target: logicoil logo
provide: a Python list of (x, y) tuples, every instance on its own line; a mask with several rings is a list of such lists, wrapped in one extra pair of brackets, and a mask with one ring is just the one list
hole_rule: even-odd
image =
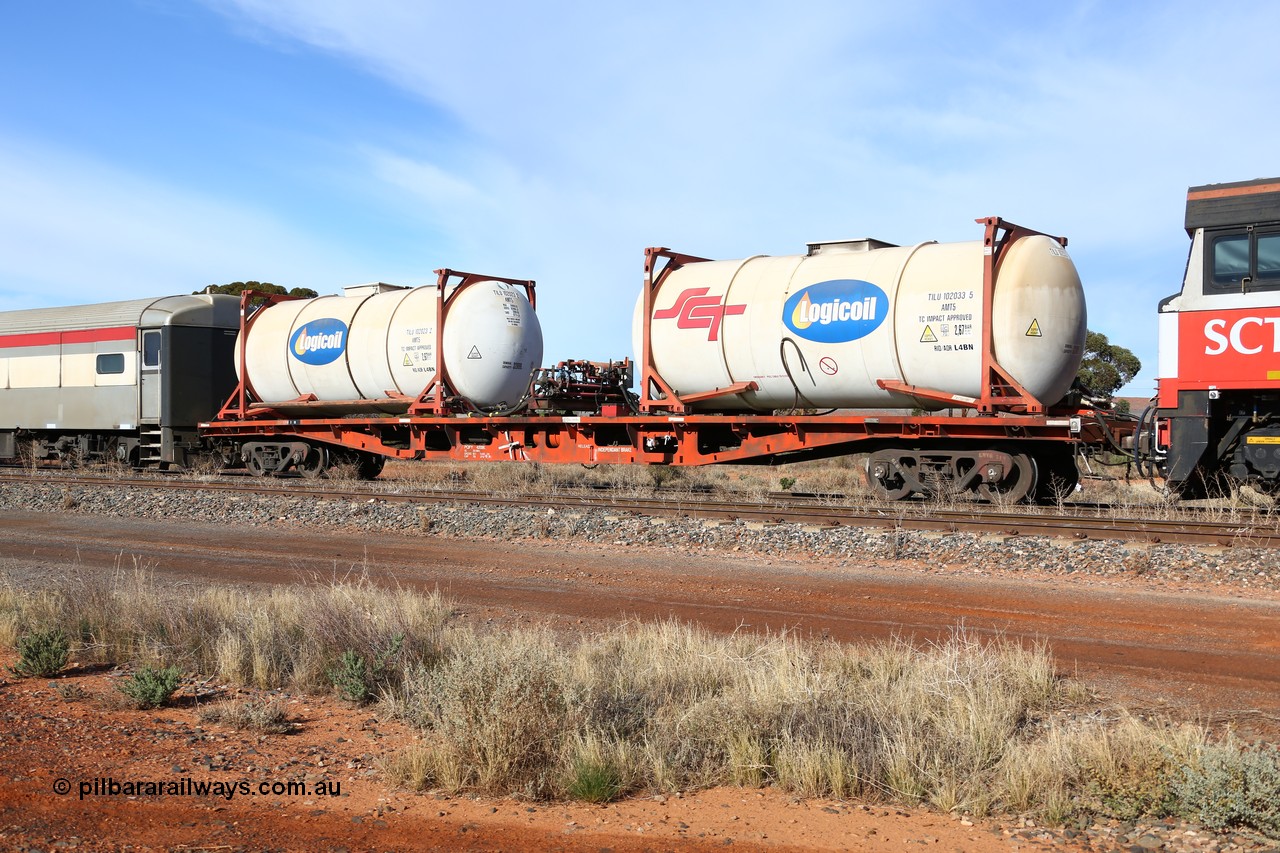
[(826, 343), (841, 343), (856, 340), (868, 335), (881, 325), (888, 313), (888, 299), (884, 291), (874, 284), (860, 280), (830, 280), (808, 286), (791, 295), (783, 306), (783, 324), (799, 336), (812, 341)]
[(348, 328), (345, 323), (334, 318), (322, 318), (309, 321), (294, 332), (290, 340), (289, 348), (294, 357), (306, 364), (321, 365), (330, 363), (338, 359), (344, 352)]

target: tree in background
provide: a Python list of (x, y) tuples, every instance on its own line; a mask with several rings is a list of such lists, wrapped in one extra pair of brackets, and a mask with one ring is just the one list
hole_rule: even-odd
[(1117, 390), (1129, 382), (1141, 369), (1141, 362), (1130, 350), (1110, 343), (1107, 337), (1099, 332), (1087, 331), (1085, 351), (1076, 380), (1093, 395), (1110, 399)]
[[(309, 288), (302, 288), (298, 287), (288, 290), (281, 286), (266, 282), (249, 281), (245, 282), (234, 282), (222, 285), (211, 285), (199, 293), (239, 295), (245, 290), (252, 290), (263, 294), (280, 295), (303, 298), (313, 298), (318, 296), (317, 292)], [(255, 296), (251, 301), (251, 305), (262, 304), (266, 300)]]

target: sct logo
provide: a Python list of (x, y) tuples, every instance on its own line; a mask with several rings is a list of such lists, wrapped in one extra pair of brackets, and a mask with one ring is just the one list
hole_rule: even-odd
[(289, 349), (293, 356), (304, 363), (312, 365), (324, 365), (337, 360), (344, 352), (348, 327), (342, 321), (332, 318), (323, 318), (309, 321), (293, 333), (289, 342)]
[(881, 325), (888, 313), (888, 300), (884, 291), (870, 282), (859, 280), (831, 280), (813, 284), (793, 294), (785, 303), (782, 318), (785, 326), (799, 336), (812, 341), (824, 343), (840, 343), (854, 341), (870, 334)]
[(676, 327), (682, 329), (693, 329), (704, 328), (709, 329), (707, 341), (717, 341), (722, 321), (726, 315), (742, 315), (746, 309), (746, 304), (724, 305), (722, 296), (706, 296), (709, 287), (687, 289), (680, 293), (672, 307), (654, 312), (653, 319), (658, 320), (676, 318)]
[[(1254, 355), (1267, 350), (1274, 353), (1280, 353), (1280, 317), (1271, 317), (1265, 318), (1246, 316), (1237, 320), (1227, 329), (1228, 320), (1222, 318), (1209, 320), (1204, 326), (1204, 335), (1210, 343), (1205, 349), (1205, 355), (1221, 355), (1229, 349), (1243, 355)], [(1248, 333), (1249, 342), (1245, 341), (1245, 329), (1256, 325), (1257, 331)], [(1264, 324), (1273, 327), (1268, 336), (1263, 329)]]

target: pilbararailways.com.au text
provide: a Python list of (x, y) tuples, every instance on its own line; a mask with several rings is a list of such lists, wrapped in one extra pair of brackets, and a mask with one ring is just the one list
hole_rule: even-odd
[(204, 797), (221, 798), (229, 801), (238, 796), (333, 797), (342, 795), (341, 782), (337, 780), (322, 780), (311, 783), (299, 780), (253, 782), (248, 780), (230, 781), (215, 781), (184, 776), (176, 779), (117, 779), (113, 777), (100, 777), (89, 780), (80, 780), (74, 784), (67, 778), (59, 778), (53, 781), (53, 793), (65, 796), (75, 790), (80, 800), (92, 797)]

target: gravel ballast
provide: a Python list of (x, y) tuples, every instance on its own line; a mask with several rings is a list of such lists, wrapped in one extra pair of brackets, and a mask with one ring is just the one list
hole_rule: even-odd
[(218, 520), (229, 525), (343, 528), (380, 533), (508, 540), (521, 538), (674, 549), (684, 552), (744, 552), (775, 557), (858, 563), (906, 561), (941, 570), (1150, 580), (1172, 585), (1190, 584), (1267, 593), (1280, 590), (1280, 552), (1269, 548), (1130, 543), (1102, 540), (868, 528), (644, 516), (602, 509), (494, 507), (453, 503), (405, 503), (363, 494), (344, 499), (236, 494), (219, 491), (128, 487), (9, 483), (0, 488), (0, 507), (40, 512), (88, 513), (150, 519)]

